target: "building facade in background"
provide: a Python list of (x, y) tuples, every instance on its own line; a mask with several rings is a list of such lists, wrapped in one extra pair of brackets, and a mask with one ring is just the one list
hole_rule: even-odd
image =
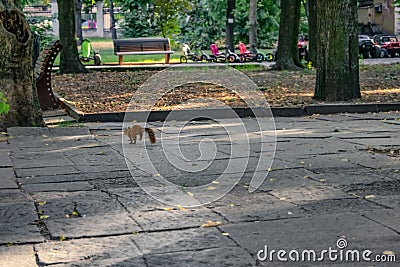
[(360, 26), (360, 31), (365, 34), (372, 35), (382, 33), (396, 35), (400, 35), (400, 21), (399, 23), (400, 15), (399, 16), (400, 9), (393, 6), (393, 0), (358, 0), (359, 4), (358, 9), (358, 22)]

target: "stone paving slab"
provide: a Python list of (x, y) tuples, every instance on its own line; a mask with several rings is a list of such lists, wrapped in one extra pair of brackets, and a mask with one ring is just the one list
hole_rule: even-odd
[[(369, 153), (367, 147), (378, 149), (396, 146), (399, 137), (399, 113), (375, 114), (351, 114), (317, 115), (299, 118), (275, 118), (277, 129), (277, 151), (272, 167), (265, 163), (258, 169), (259, 174), (270, 172), (258, 191), (249, 194), (249, 186), (260, 155), (273, 154), (272, 130), (259, 131), (254, 125), (255, 120), (251, 118), (242, 119), (250, 134), (250, 163), (242, 167), (242, 163), (247, 161), (245, 147), (241, 145), (244, 134), (236, 134), (232, 143), (240, 148), (237, 155), (232, 155), (230, 141), (224, 130), (214, 122), (208, 121), (193, 122), (185, 127), (180, 140), (171, 134), (187, 122), (155, 122), (148, 125), (156, 129), (157, 143), (151, 146), (147, 138), (135, 145), (128, 145), (127, 155), (134, 158), (125, 162), (122, 144), (122, 123), (89, 123), (82, 127), (10, 128), (8, 143), (0, 142), (0, 153), (6, 153), (12, 165), (0, 167), (0, 253), (16, 253), (21, 246), (20, 255), (35, 266), (265, 266), (270, 262), (257, 262), (256, 253), (266, 245), (271, 249), (317, 249), (335, 247), (338, 238), (346, 238), (350, 248), (371, 249), (374, 253), (393, 252), (398, 256), (400, 240), (399, 212), (400, 172), (399, 158), (380, 153)], [(173, 188), (154, 178), (146, 168), (153, 164), (171, 180), (183, 185), (180, 190), (187, 192), (187, 180), (198, 184), (215, 180), (225, 168), (230, 157), (235, 166), (228, 180), (238, 182), (235, 188), (219, 200), (197, 208), (174, 207), (161, 203), (147, 195), (137, 182), (147, 186), (152, 193), (168, 196)], [(205, 163), (215, 163), (202, 174), (182, 171), (172, 165), (185, 161), (175, 148), (172, 158), (166, 159), (163, 145), (179, 142), (188, 167), (198, 167)], [(218, 157), (196, 162), (201, 155), (198, 145), (201, 141), (213, 150), (214, 146), (209, 139), (216, 143)], [(328, 262), (318, 263), (304, 263), (299, 266), (366, 266), (362, 264)], [(204, 200), (209, 193), (205, 190), (187, 198)], [(145, 146), (152, 159), (148, 166), (143, 165)], [(223, 223), (216, 227), (202, 227), (209, 221)], [(291, 263), (274, 262), (273, 266), (290, 266)], [(222, 188), (230, 185), (225, 182), (213, 186)], [(160, 140), (161, 130), (166, 133), (165, 140)], [(8, 242), (21, 245), (7, 247)]]
[[(79, 175), (80, 174), (86, 174), (103, 172), (118, 171), (129, 171), (129, 170), (126, 163), (124, 159), (120, 159), (122, 160), (116, 161), (115, 165), (110, 163), (105, 165), (101, 165), (101, 162), (97, 162), (97, 165), (74, 165), (75, 169), (78, 170)], [(135, 165), (134, 168), (138, 168)]]
[(185, 266), (197, 266), (201, 267), (216, 266), (244, 266), (254, 266), (256, 261), (252, 259), (249, 253), (242, 248), (236, 247), (229, 247), (227, 248), (223, 247), (221, 248), (208, 249), (197, 251), (189, 251), (172, 253), (156, 254), (149, 254), (145, 255), (146, 261), (147, 266), (151, 267), (162, 266), (174, 266), (178, 267)]
[(16, 244), (37, 243), (44, 242), (45, 238), (41, 234), (36, 224), (32, 223), (33, 224), (24, 223), (26, 224), (6, 223), (0, 223), (0, 230), (1, 236), (0, 243), (0, 247), (9, 244)]
[(11, 168), (0, 168), (0, 190), (3, 189), (18, 189), (14, 172), (15, 171)]
[(279, 200), (275, 197), (265, 192), (261, 192), (249, 193), (247, 189), (248, 188), (240, 187), (235, 189), (219, 200), (207, 205), (220, 214), (230, 222), (233, 223), (266, 220), (272, 220), (290, 218), (304, 216), (304, 211), (295, 205), (288, 202)]
[(211, 228), (201, 228), (167, 231), (148, 233), (140, 233), (132, 237), (132, 238), (138, 246), (142, 253), (147, 254), (155, 253), (159, 254), (164, 253), (194, 251), (213, 248), (224, 247), (234, 247), (238, 246), (228, 237), (224, 236), (217, 228), (213, 227)]
[(340, 214), (344, 212), (348, 212), (355, 213), (362, 215), (369, 211), (378, 211), (383, 210), (384, 213), (389, 211), (382, 206), (367, 200), (356, 198), (343, 198), (341, 199), (332, 199), (314, 200), (310, 200), (300, 201), (296, 202), (299, 208), (306, 210), (312, 214), (317, 215), (326, 215), (335, 213)]
[(373, 170), (359, 167), (354, 169), (348, 169), (332, 172), (321, 172), (314, 178), (325, 183), (336, 186), (340, 187), (353, 184), (368, 184), (372, 183), (376, 181), (392, 181), (392, 178), (388, 175), (383, 174), (381, 170)]
[(29, 195), (25, 192), (20, 191), (22, 190), (16, 189), (0, 189), (0, 203), (4, 204), (9, 203), (14, 203), (27, 202), (32, 201), (32, 200)]
[(192, 209), (178, 210), (171, 210), (167, 211), (163, 210), (149, 211), (140, 213), (134, 212), (135, 215), (134, 218), (143, 229), (145, 231), (151, 231), (170, 230), (188, 228), (188, 227), (195, 228), (207, 223), (209, 220), (214, 222), (218, 221), (224, 223), (225, 221), (223, 217), (216, 213), (210, 210), (204, 208), (200, 209), (190, 208)]
[(23, 153), (13, 153), (13, 161), (15, 168), (36, 168), (51, 167), (68, 166), (72, 166), (73, 162), (66, 158), (62, 152), (56, 152), (46, 153), (40, 152), (42, 153), (31, 153), (27, 154)]
[(301, 186), (290, 188), (275, 189), (270, 192), (273, 196), (277, 197), (278, 199), (285, 200), (295, 203), (299, 201), (312, 200), (338, 199), (352, 198), (351, 196), (342, 191), (331, 186), (325, 185), (312, 185), (308, 186)]
[(400, 181), (396, 180), (378, 180), (371, 183), (366, 184), (360, 183), (362, 184), (352, 184), (344, 186), (342, 186), (343, 190), (354, 195), (356, 195), (364, 198), (367, 197), (394, 195), (398, 194), (398, 192), (400, 188)]
[(395, 209), (400, 207), (400, 195), (398, 194), (394, 195), (390, 195), (380, 196), (378, 195), (368, 199), (371, 202), (376, 203), (383, 206)]
[(76, 182), (72, 182), (54, 183), (30, 184), (27, 184), (22, 186), (23, 190), (24, 190), (29, 193), (40, 192), (64, 192), (85, 191), (89, 191), (94, 189), (94, 186), (89, 183), (90, 182), (84, 181), (80, 181)]
[(263, 191), (269, 191), (282, 189), (289, 188), (294, 188), (310, 186), (317, 186), (322, 184), (318, 181), (318, 177), (315, 173), (310, 172), (304, 168), (299, 168), (297, 169), (290, 169), (274, 170), (270, 171), (266, 179), (259, 189)]
[(400, 206), (398, 206), (393, 209), (389, 210), (378, 210), (366, 212), (364, 215), (365, 217), (383, 225), (388, 228), (398, 233), (400, 232)]
[(342, 169), (349, 169), (357, 167), (357, 162), (352, 162), (349, 158), (349, 154), (341, 152), (341, 153), (332, 154), (314, 155), (306, 155), (299, 157), (288, 157), (284, 160), (295, 163), (300, 164), (310, 170), (331, 169), (341, 168)]
[(78, 174), (79, 172), (75, 166), (48, 166), (50, 167), (43, 166), (45, 167), (27, 168), (15, 168), (15, 172), (18, 178), (23, 178), (41, 176), (45, 176), (69, 174)]
[(10, 151), (3, 149), (1, 149), (0, 152), (0, 168), (8, 167), (12, 167), (13, 165), (9, 155)]
[(183, 208), (179, 209), (175, 207), (167, 205), (156, 200), (147, 194), (140, 188), (129, 188), (121, 190), (114, 189), (110, 190), (111, 194), (117, 197), (118, 201), (122, 204), (143, 229), (145, 231), (156, 231), (172, 229), (181, 229), (191, 227), (195, 228), (207, 223), (209, 221), (219, 221), (224, 222), (224, 218), (211, 210), (206, 208)]
[(83, 191), (81, 192), (55, 193), (40, 193), (32, 195), (39, 202), (47, 202), (42, 208), (44, 215), (49, 216), (46, 220), (46, 224), (49, 232), (52, 236), (58, 237), (63, 236), (74, 238), (79, 237), (100, 236), (107, 235), (132, 233), (141, 229), (135, 221), (118, 201), (105, 193), (97, 191)]
[(346, 216), (339, 214), (317, 216), (295, 219), (255, 222), (251, 223), (222, 226), (221, 229), (229, 234), (230, 237), (242, 247), (245, 247), (252, 255), (255, 260), (258, 252), (268, 246), (270, 250), (276, 250), (283, 249), (287, 251), (294, 249), (301, 250), (312, 249), (319, 252), (330, 247), (337, 248), (336, 243), (339, 238), (346, 238), (349, 249), (371, 249), (375, 254), (383, 252), (382, 247), (386, 250), (397, 251), (400, 249), (399, 236), (393, 231), (386, 228), (381, 225), (359, 215), (349, 213), (345, 213)]
[(19, 224), (32, 224), (38, 219), (35, 207), (32, 202), (26, 202), (24, 203), (12, 203), (0, 204), (0, 223)]
[(131, 173), (127, 170), (110, 170), (112, 171), (92, 172), (85, 173), (65, 174), (51, 175), (27, 177), (17, 178), (18, 183), (22, 185), (29, 184), (58, 183), (73, 182), (82, 181), (103, 180), (105, 181), (114, 179), (119, 178), (131, 177)]
[(65, 152), (66, 157), (70, 160), (76, 165), (86, 165), (90, 166), (107, 165), (117, 165), (121, 162), (124, 163), (124, 158), (120, 154), (113, 150), (107, 147), (93, 147), (89, 148), (84, 148), (77, 150), (71, 150)]
[[(143, 258), (140, 251), (133, 241), (131, 235), (126, 235), (120, 236), (81, 239), (62, 241), (53, 241), (35, 245), (40, 264), (55, 264), (55, 266), (59, 266), (59, 264), (69, 264), (66, 266), (109, 266), (108, 264), (117, 264), (129, 259), (132, 265), (130, 266), (145, 266)], [(107, 265), (101, 265), (106, 263)]]
[(16, 203), (10, 202), (6, 203), (0, 203), (0, 233), (2, 233), (0, 240), (0, 244), (15, 243), (36, 242), (40, 242), (44, 240), (40, 233), (39, 229), (36, 224), (38, 218), (35, 207), (33, 202), (18, 202)]
[(19, 246), (13, 245), (15, 246), (3, 247), (0, 246), (0, 266), (5, 267), (11, 266), (26, 267), (32, 267), (37, 266), (36, 262), (35, 253), (32, 245), (17, 245)]
[(327, 154), (334, 154), (346, 152), (356, 151), (365, 147), (355, 144), (350, 143), (345, 141), (334, 139), (293, 139), (287, 142), (278, 142), (276, 149), (278, 154), (286, 154), (290, 157), (294, 155), (297, 156)]
[(44, 117), (43, 119), (46, 125), (55, 124), (66, 123), (70, 123), (75, 122), (77, 121), (73, 118), (67, 115), (63, 116), (53, 117)]

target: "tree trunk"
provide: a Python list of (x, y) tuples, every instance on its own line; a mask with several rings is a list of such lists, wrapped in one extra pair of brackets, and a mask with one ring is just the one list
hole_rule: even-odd
[(319, 3), (317, 7), (317, 71), (316, 84), (314, 96), (315, 99), (326, 101), (346, 101), (361, 97), (359, 81), (358, 37), (357, 16), (357, 0), (324, 0), (323, 3)]
[(226, 18), (227, 16), (226, 27), (226, 46), (227, 46), (229, 50), (234, 51), (234, 14), (233, 12), (235, 8), (236, 2), (235, 0), (228, 0), (228, 4), (227, 13)]
[(298, 43), (299, 27), (301, 9), (301, 0), (281, 0), (281, 11), (279, 29), (279, 35), (277, 55), (277, 61), (273, 68), (279, 70), (298, 70), (303, 67), (299, 58), (299, 54), (297, 44)]
[(249, 32), (249, 39), (250, 49), (252, 53), (257, 53), (256, 49), (258, 40), (257, 39), (257, 0), (250, 0), (249, 15), (249, 21), (250, 25)]
[(111, 31), (112, 39), (117, 39), (117, 34), (115, 26), (116, 26), (115, 24), (114, 7), (113, 0), (110, 0), (110, 13), (111, 27)]
[(59, 32), (60, 40), (63, 46), (60, 55), (60, 73), (84, 73), (88, 72), (80, 61), (77, 46), (75, 31), (75, 19), (70, 18), (74, 18), (75, 10), (74, 0), (57, 0), (58, 4), (59, 28)]
[(312, 66), (316, 67), (316, 61), (317, 41), (317, 35), (316, 31), (317, 27), (317, 9), (316, 11), (317, 4), (317, 0), (307, 0), (308, 4), (309, 14), (308, 18), (309, 30), (309, 41), (308, 45), (309, 51), (309, 61), (311, 62)]
[(75, 0), (75, 29), (77, 37), (77, 44), (79, 45), (81, 44), (83, 40), (82, 25), (82, 14), (81, 16), (82, 10), (82, 0)]
[(33, 71), (32, 59), (32, 48), (33, 40), (29, 25), (26, 21), (24, 16), (20, 10), (19, 1), (10, 1), (2, 0), (0, 3), (0, 90), (7, 99), (10, 107), (9, 113), (0, 115), (0, 129), (4, 131), (7, 127), (18, 126), (44, 126), (42, 115), (39, 103)]

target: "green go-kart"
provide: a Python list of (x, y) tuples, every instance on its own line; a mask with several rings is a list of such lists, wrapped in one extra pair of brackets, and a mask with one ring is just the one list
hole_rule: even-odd
[(80, 58), (82, 62), (90, 62), (90, 60), (94, 60), (94, 65), (98, 66), (101, 65), (101, 55), (100, 55), (98, 50), (93, 50), (91, 43), (92, 42), (88, 39), (84, 39), (81, 44), (81, 54)]

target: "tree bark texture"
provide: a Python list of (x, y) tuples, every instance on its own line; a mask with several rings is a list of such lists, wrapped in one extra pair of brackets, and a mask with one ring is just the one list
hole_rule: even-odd
[(82, 14), (81, 16), (82, 10), (82, 0), (74, 0), (75, 2), (75, 29), (77, 37), (77, 44), (79, 45), (81, 44), (83, 40), (82, 23)]
[(317, 5), (317, 67), (316, 86), (314, 96), (315, 99), (326, 101), (346, 101), (361, 97), (359, 81), (358, 37), (357, 16), (357, 0), (324, 0)]
[(257, 47), (258, 40), (257, 37), (257, 0), (250, 0), (249, 15), (249, 21), (250, 25), (249, 32), (249, 39), (250, 49), (252, 53), (257, 53), (255, 47)]
[(228, 0), (227, 16), (226, 27), (226, 46), (230, 49), (228, 50), (234, 51), (234, 10), (236, 6), (236, 1), (234, 0)]
[(80, 61), (77, 46), (76, 36), (75, 29), (75, 7), (74, 0), (57, 0), (58, 4), (59, 28), (59, 33), (61, 44), (64, 46), (60, 53), (60, 73), (84, 73), (88, 72)]
[(279, 34), (277, 54), (277, 61), (273, 68), (279, 70), (297, 70), (303, 67), (299, 57), (297, 43), (298, 43), (299, 27), (301, 8), (301, 0), (281, 0), (281, 11), (279, 29)]
[(23, 15), (19, 5), (19, 1), (0, 0), (0, 90), (7, 99), (10, 109), (8, 114), (4, 114), (0, 116), (0, 129), (4, 131), (7, 127), (18, 126), (43, 126), (42, 112), (39, 104), (35, 81), (33, 74), (32, 55), (32, 50), (33, 40), (30, 28)]
[(113, 0), (110, 0), (110, 12), (111, 28), (111, 33), (112, 39), (117, 39), (116, 22), (115, 23), (114, 9), (114, 5)]
[(308, 18), (309, 30), (309, 41), (308, 45), (309, 51), (309, 61), (311, 61), (312, 65), (312, 66), (316, 67), (317, 37), (317, 31), (316, 33), (317, 25), (317, 9), (316, 11), (317, 4), (317, 0), (307, 0), (308, 4), (309, 14)]

